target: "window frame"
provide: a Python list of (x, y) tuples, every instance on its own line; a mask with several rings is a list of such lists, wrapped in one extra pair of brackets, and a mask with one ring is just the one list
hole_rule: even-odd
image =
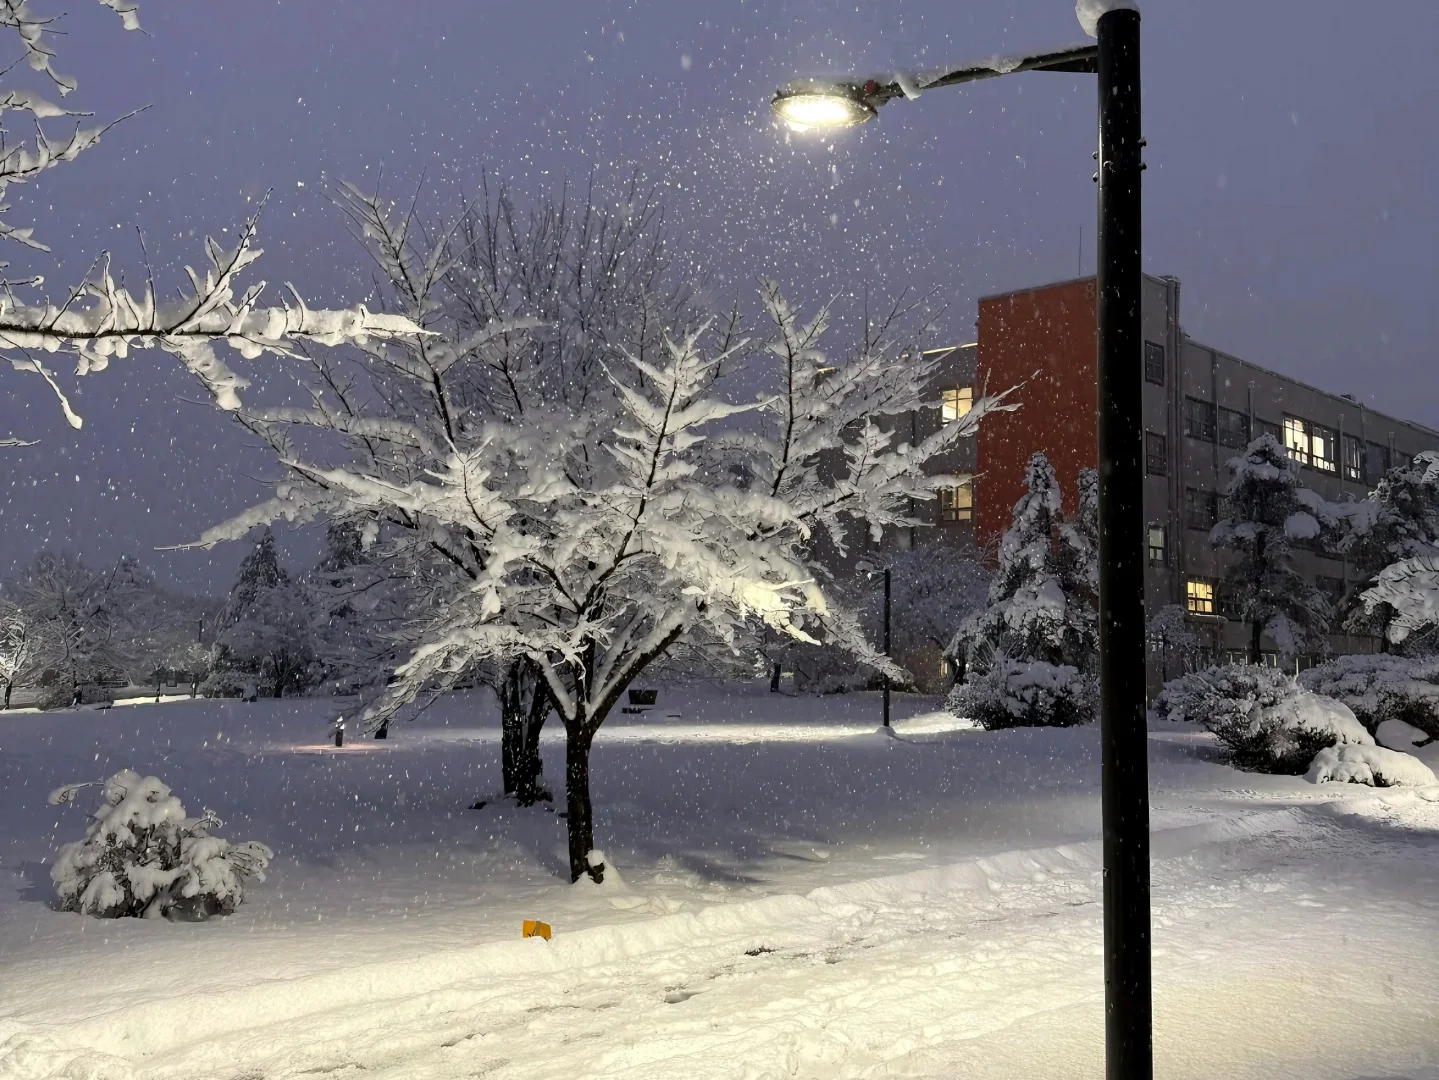
[(1184, 431), (1186, 436), (1197, 440), (1211, 443), (1215, 442), (1217, 434), (1217, 412), (1215, 404), (1201, 399), (1187, 396), (1184, 400)]
[[(1145, 381), (1153, 385), (1165, 386), (1166, 353), (1165, 346), (1161, 343), (1146, 340), (1144, 354), (1144, 373)], [(1157, 356), (1157, 366), (1154, 362)]]
[[(1217, 410), (1216, 424), (1217, 438), (1220, 445), (1227, 448), (1236, 449), (1244, 449), (1252, 439), (1250, 418), (1247, 412), (1235, 410), (1220, 406)], [(1230, 433), (1224, 421), (1226, 417), (1238, 417), (1242, 423), (1238, 429), (1239, 441), (1233, 441), (1228, 437)]]
[[(943, 487), (939, 489), (939, 519), (942, 524), (952, 524), (967, 523), (974, 519), (973, 477), (964, 477), (959, 485)], [(959, 492), (965, 492), (965, 497), (961, 502)]]
[(1341, 460), (1342, 476), (1344, 480), (1360, 482), (1364, 481), (1365, 442), (1360, 437), (1348, 434), (1344, 434), (1341, 441)]
[[(1185, 606), (1186, 614), (1213, 618), (1217, 613), (1217, 595), (1216, 584), (1212, 579), (1196, 576), (1185, 576)], [(1200, 590), (1207, 590), (1206, 596)], [(1200, 605), (1207, 605), (1207, 609)]]
[[(1160, 477), (1167, 477), (1167, 437), (1164, 433), (1146, 430), (1145, 435), (1145, 459), (1146, 475)], [(1157, 457), (1154, 452), (1156, 447), (1158, 451)], [(1158, 467), (1154, 467), (1157, 461)]]
[[(1168, 544), (1167, 529), (1164, 525), (1150, 524), (1146, 530), (1146, 542), (1147, 564), (1152, 567), (1167, 567)], [(1158, 544), (1154, 543), (1157, 534)], [(1156, 558), (1156, 550), (1159, 556)]]
[[(1218, 523), (1218, 493), (1207, 489), (1192, 487), (1185, 487), (1184, 510), (1186, 528), (1208, 532)], [(1208, 524), (1196, 524), (1195, 503), (1202, 500)]]
[(1253, 420), (1251, 432), (1251, 442), (1262, 435), (1270, 435), (1279, 443), (1280, 447), (1284, 447), (1283, 429), (1282, 424), (1276, 424), (1270, 421), (1263, 420), (1256, 416)]
[[(1387, 444), (1369, 441), (1365, 444), (1365, 483), (1370, 486), (1377, 486), (1378, 482), (1385, 476), (1392, 465), (1392, 455)], [(1376, 455), (1382, 467), (1371, 470), (1370, 465), (1371, 454)]]
[(957, 422), (973, 409), (973, 385), (942, 388), (940, 392), (940, 417), (942, 425)]

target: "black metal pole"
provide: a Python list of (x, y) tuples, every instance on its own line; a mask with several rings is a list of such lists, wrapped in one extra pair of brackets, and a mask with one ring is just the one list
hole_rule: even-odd
[[(884, 569), (884, 655), (889, 658), (891, 649), (890, 619), (891, 605), (891, 571), (888, 567)], [(890, 685), (890, 677), (886, 672), (883, 681), (883, 726), (889, 729), (891, 720)]]
[(1149, 838), (1145, 672), (1142, 464), (1142, 413), (1140, 33), (1139, 12), (1124, 9), (1107, 11), (1098, 21), (1099, 152), (1097, 318), (1099, 497), (1099, 633), (1101, 700), (1106, 1068), (1107, 1080), (1151, 1080), (1153, 1074), (1150, 927)]

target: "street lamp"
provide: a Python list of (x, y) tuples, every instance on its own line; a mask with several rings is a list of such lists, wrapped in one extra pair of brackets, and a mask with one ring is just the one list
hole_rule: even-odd
[(1080, 0), (1077, 9), (1097, 43), (972, 64), (921, 77), (797, 83), (778, 92), (771, 103), (777, 118), (801, 129), (848, 127), (878, 115), (878, 109), (896, 98), (912, 98), (924, 90), (1028, 71), (1093, 73), (1098, 75), (1099, 120), (1097, 318), (1097, 414), (1100, 542), (1099, 625), (1104, 895), (1106, 1074), (1109, 1080), (1149, 1080), (1152, 1076), (1152, 1026), (1149, 888), (1149, 826), (1145, 684), (1142, 422), (1141, 221), (1140, 18), (1132, 0)]

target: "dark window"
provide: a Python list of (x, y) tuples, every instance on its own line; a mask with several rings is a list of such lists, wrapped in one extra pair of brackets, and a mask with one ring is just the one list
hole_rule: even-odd
[(1146, 341), (1145, 346), (1145, 378), (1148, 382), (1162, 386), (1165, 382), (1165, 350), (1162, 344)]
[(1253, 423), (1254, 429), (1254, 438), (1263, 435), (1269, 435), (1283, 446), (1283, 437), (1280, 425), (1256, 418)]
[(1221, 407), (1218, 410), (1218, 439), (1221, 445), (1230, 448), (1245, 448), (1250, 441), (1249, 428), (1249, 417), (1245, 413)]
[(1192, 398), (1185, 398), (1184, 413), (1185, 434), (1190, 437), (1211, 442), (1215, 441), (1215, 408), (1213, 404)]
[(1363, 459), (1364, 455), (1363, 442), (1354, 436), (1347, 435), (1343, 436), (1343, 475), (1346, 480), (1362, 481), (1364, 477), (1363, 470)]
[(1167, 452), (1166, 439), (1163, 434), (1151, 432), (1145, 432), (1145, 443), (1146, 470), (1149, 475), (1163, 477), (1167, 472)]
[(1365, 457), (1365, 482), (1372, 487), (1378, 484), (1390, 467), (1390, 454), (1387, 446), (1378, 443), (1370, 442), (1367, 446)]
[(1237, 593), (1233, 587), (1221, 583), (1217, 590), (1217, 609), (1219, 614), (1228, 619), (1236, 620), (1243, 617), (1243, 612), (1237, 600)]
[(1167, 565), (1166, 531), (1164, 527), (1151, 525), (1147, 530), (1147, 538), (1148, 560), (1151, 566), (1163, 566)]
[(942, 522), (959, 522), (972, 520), (973, 496), (972, 478), (964, 477), (958, 486), (941, 488), (939, 492), (940, 516)]
[(1218, 499), (1217, 493), (1194, 488), (1187, 488), (1185, 494), (1185, 514), (1187, 527), (1193, 529), (1210, 530), (1217, 521)]

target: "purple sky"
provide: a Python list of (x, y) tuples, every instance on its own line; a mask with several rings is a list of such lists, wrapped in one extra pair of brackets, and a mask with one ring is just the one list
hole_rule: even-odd
[[(322, 192), (337, 177), (369, 186), (383, 164), (387, 191), (406, 196), (424, 173), (428, 204), (447, 210), (471, 191), (481, 167), (525, 192), (589, 177), (615, 186), (634, 169), (666, 189), (674, 231), (698, 269), (749, 304), (758, 275), (776, 275), (799, 297), (938, 286), (949, 302), (948, 336), (968, 341), (978, 295), (1074, 275), (1093, 268), (1094, 89), (1090, 77), (1034, 74), (930, 93), (835, 141), (786, 139), (767, 119), (768, 94), (795, 73), (890, 72), (1081, 40), (1068, 0), (849, 0), (525, 0), (425, 0), (404, 6), (378, 0), (149, 3), (140, 9), (148, 36), (122, 33), (110, 12), (73, 0), (57, 67), (81, 79), (73, 104), (107, 118), (149, 103), (77, 162), (12, 195), (11, 223), (32, 223), (56, 255), (39, 263), (54, 288), (76, 279), (101, 248), (138, 271), (137, 225), (167, 282), (199, 257), (202, 235), (236, 225), (268, 187), (275, 190), (262, 222), (260, 276), (275, 284), (292, 279), (312, 303), (364, 298), (369, 268)], [(1145, 0), (1146, 266), (1181, 278), (1183, 325), (1200, 341), (1438, 427), (1439, 143), (1439, 11), (1430, 0), (1391, 0), (1369, 15), (1350, 1)], [(38, 447), (0, 458), (0, 575), (45, 546), (67, 546), (97, 560), (127, 549), (186, 587), (224, 589), (242, 552), (155, 554), (258, 498), (271, 468), (193, 390), (161, 354), (139, 354), (81, 382), (76, 401), (88, 424), (73, 434), (36, 380), (0, 377), (0, 430), (43, 440)], [(10, 249), (11, 274), (33, 262)]]

